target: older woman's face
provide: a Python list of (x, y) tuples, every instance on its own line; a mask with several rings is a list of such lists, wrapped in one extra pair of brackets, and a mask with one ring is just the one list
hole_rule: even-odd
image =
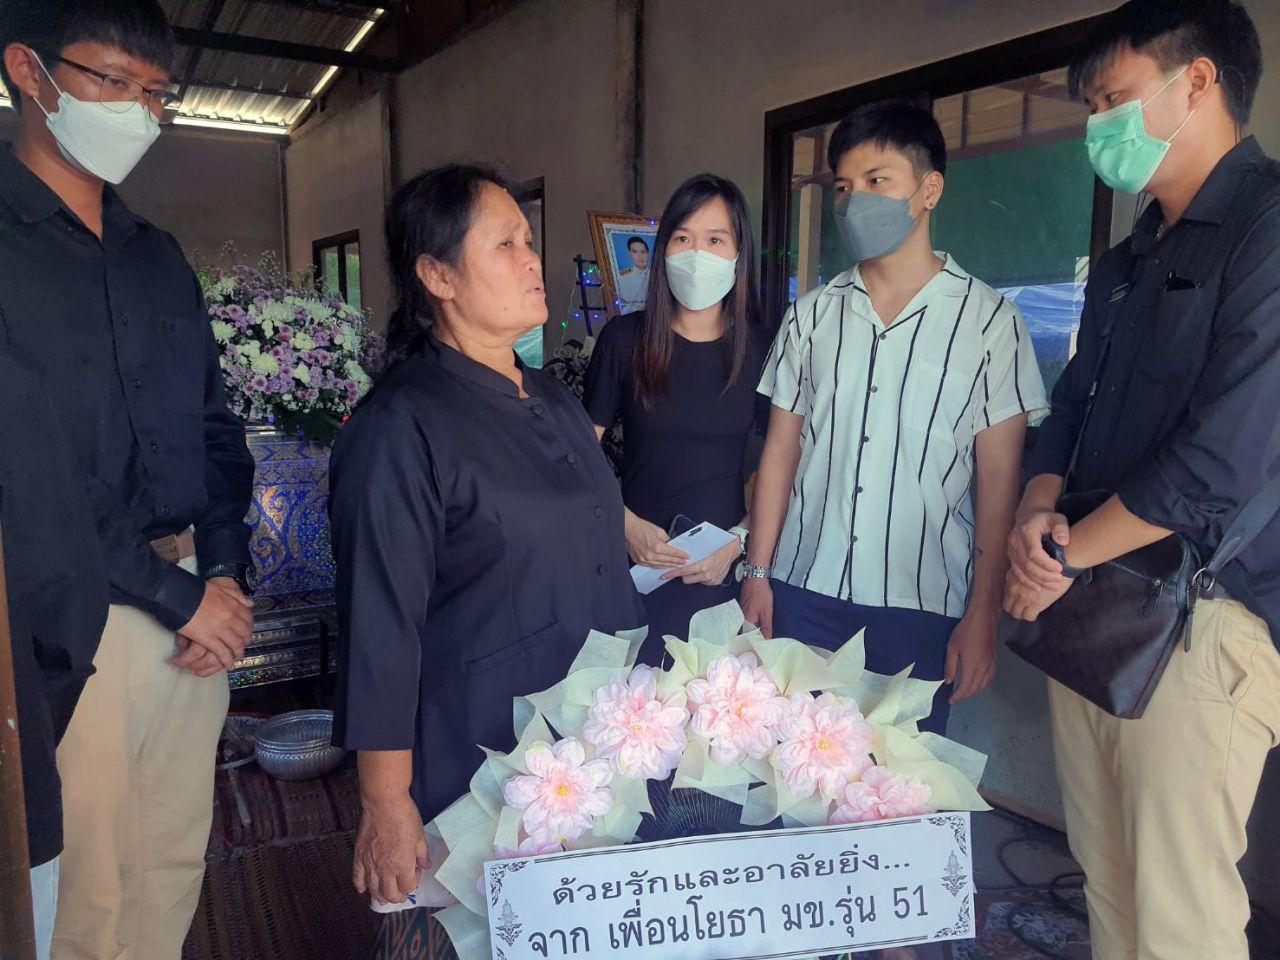
[(531, 228), (519, 207), (506, 191), (492, 184), (485, 184), (478, 199), (471, 226), (463, 245), (458, 266), (452, 277), (453, 303), (460, 320), (491, 336), (514, 338), (545, 323), (548, 316), (541, 261), (533, 249)]

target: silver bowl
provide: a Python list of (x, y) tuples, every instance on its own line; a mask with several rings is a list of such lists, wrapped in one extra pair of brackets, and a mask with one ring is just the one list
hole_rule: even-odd
[(320, 777), (336, 768), (346, 753), (345, 749), (332, 744), (333, 712), (328, 710), (300, 710), (279, 715), (262, 724), (255, 732), (257, 763), (268, 773), (281, 780), (302, 780)]

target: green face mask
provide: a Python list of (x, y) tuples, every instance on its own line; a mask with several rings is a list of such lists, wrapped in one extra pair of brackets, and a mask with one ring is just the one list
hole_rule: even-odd
[(1114, 189), (1133, 194), (1139, 193), (1145, 188), (1167, 154), (1173, 140), (1194, 114), (1192, 110), (1167, 141), (1153, 137), (1145, 129), (1143, 107), (1153, 101), (1188, 68), (1184, 67), (1146, 101), (1135, 99), (1088, 118), (1085, 143), (1092, 166), (1102, 181)]

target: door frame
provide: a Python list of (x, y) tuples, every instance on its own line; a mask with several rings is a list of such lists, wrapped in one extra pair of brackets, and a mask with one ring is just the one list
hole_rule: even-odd
[[(789, 270), (787, 234), (791, 217), (792, 138), (795, 133), (842, 119), (861, 105), (888, 99), (912, 99), (927, 106), (936, 100), (1069, 65), (1072, 56), (1086, 40), (1105, 14), (1079, 20), (958, 55), (768, 111), (765, 116), (764, 169), (764, 201), (762, 223), (762, 297), (768, 322), (776, 327), (787, 307)], [(1112, 190), (1095, 177), (1089, 259), (1094, 263), (1110, 247)]]

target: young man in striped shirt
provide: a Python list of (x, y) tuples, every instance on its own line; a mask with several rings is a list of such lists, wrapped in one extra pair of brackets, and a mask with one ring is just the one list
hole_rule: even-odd
[(891, 675), (912, 664), (917, 678), (946, 681), (921, 729), (944, 732), (950, 704), (979, 693), (994, 679), (997, 623), (1007, 562), (1004, 546), (1018, 503), (1021, 454), (1028, 414), (1046, 407), (1043, 387), (1026, 326), (1014, 304), (930, 247), (930, 213), (942, 198), (946, 160), (943, 135), (930, 112), (903, 102), (863, 106), (839, 125), (830, 142), (827, 160), (836, 179), (835, 218), (855, 266), (791, 305), (769, 358), (758, 390), (772, 399), (771, 419), (756, 488), (742, 594), (744, 614), (769, 635), (786, 636), (833, 649), (864, 629), (867, 669)]

